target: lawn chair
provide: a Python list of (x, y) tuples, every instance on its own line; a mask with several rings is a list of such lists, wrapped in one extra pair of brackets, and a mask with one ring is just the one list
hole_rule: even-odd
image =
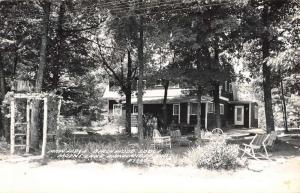
[(277, 138), (277, 135), (275, 131), (274, 131), (270, 133), (269, 136), (269, 137), (266, 144), (267, 148), (267, 149), (272, 151), (274, 147), (275, 142)]
[(181, 132), (179, 131), (181, 130), (170, 130), (170, 135), (172, 144), (173, 143), (179, 143), (180, 147), (182, 144), (186, 144), (190, 146), (192, 142), (186, 137), (188, 136), (182, 136)]
[(247, 155), (257, 160), (258, 160), (257, 153), (255, 153), (259, 150), (263, 149), (263, 150), (265, 153), (265, 155), (261, 154), (260, 155), (265, 158), (269, 159), (269, 155), (267, 149), (268, 139), (270, 136), (270, 134), (256, 134), (255, 136), (250, 143), (251, 144), (242, 144), (244, 145), (244, 149), (240, 149), (244, 152), (243, 153), (241, 157), (242, 157), (245, 155)]
[(171, 137), (169, 136), (161, 136), (161, 135), (157, 129), (154, 129), (153, 132), (153, 142), (154, 148), (160, 146), (164, 147), (165, 146), (169, 147), (171, 150)]

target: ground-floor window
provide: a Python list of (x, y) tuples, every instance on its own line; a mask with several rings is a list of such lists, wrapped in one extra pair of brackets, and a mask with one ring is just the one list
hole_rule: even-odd
[(190, 103), (190, 115), (197, 115), (198, 103)]
[(173, 115), (179, 115), (180, 111), (180, 105), (178, 104), (173, 104)]
[(258, 106), (254, 106), (254, 118), (257, 119), (258, 119)]

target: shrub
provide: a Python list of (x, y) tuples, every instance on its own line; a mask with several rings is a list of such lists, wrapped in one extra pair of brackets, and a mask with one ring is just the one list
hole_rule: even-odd
[(239, 166), (238, 157), (239, 152), (238, 147), (238, 145), (226, 144), (225, 140), (221, 138), (217, 139), (219, 140), (213, 140), (207, 144), (203, 146), (199, 146), (188, 151), (185, 157), (185, 160), (188, 165), (194, 165), (200, 168), (215, 169), (233, 169)]

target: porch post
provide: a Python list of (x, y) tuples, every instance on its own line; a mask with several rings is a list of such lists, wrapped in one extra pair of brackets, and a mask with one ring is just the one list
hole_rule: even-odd
[(206, 102), (205, 105), (205, 129), (207, 129), (207, 125), (208, 111), (208, 102)]
[(252, 112), (251, 106), (251, 102), (249, 102), (249, 128), (251, 128), (251, 117), (252, 119), (251, 114), (252, 113), (251, 110)]
[(47, 96), (43, 98), (44, 102), (44, 107), (43, 128), (43, 134), (42, 147), (42, 151), (41, 156), (44, 158), (46, 152), (47, 136), (47, 130), (48, 124), (47, 126), (48, 120), (48, 100)]
[(190, 124), (190, 102), (188, 102), (187, 113), (187, 124)]
[(110, 115), (109, 102), (111, 100), (107, 99), (107, 115), (109, 116)]
[(13, 95), (13, 99), (12, 97), (10, 105), (11, 111), (10, 109), (11, 118), (10, 133), (10, 153), (13, 154), (14, 154), (15, 142), (15, 99)]
[(26, 124), (27, 122), (26, 127), (26, 154), (28, 154), (30, 149), (30, 99), (27, 98), (26, 111)]
[(178, 103), (179, 107), (179, 111), (178, 120), (179, 125), (181, 123), (180, 120), (181, 113), (180, 108), (180, 103)]

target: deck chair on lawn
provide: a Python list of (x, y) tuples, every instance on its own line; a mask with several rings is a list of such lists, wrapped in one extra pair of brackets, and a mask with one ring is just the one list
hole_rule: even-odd
[(277, 138), (277, 135), (275, 131), (272, 131), (269, 135), (269, 137), (267, 141), (267, 145), (266, 143), (267, 147), (267, 150), (271, 150), (271, 152), (274, 148), (274, 145)]
[(172, 144), (173, 143), (177, 143), (181, 146), (182, 144), (190, 146), (192, 142), (186, 137), (188, 136), (182, 136), (182, 135), (179, 129), (177, 130), (170, 130), (170, 135)]
[(171, 137), (169, 136), (161, 136), (160, 132), (156, 129), (154, 129), (153, 132), (153, 142), (154, 148), (157, 147), (163, 147), (165, 146), (170, 148), (171, 150)]
[[(256, 134), (252, 140), (249, 144), (243, 144), (244, 148), (240, 150), (244, 152), (243, 153), (241, 157), (247, 155), (257, 160), (258, 160), (258, 156), (256, 155), (260, 155), (264, 158), (269, 159), (269, 155), (267, 149), (268, 138), (270, 137), (270, 134)], [(261, 154), (257, 153), (257, 151), (262, 150), (263, 148), (264, 154)]]

